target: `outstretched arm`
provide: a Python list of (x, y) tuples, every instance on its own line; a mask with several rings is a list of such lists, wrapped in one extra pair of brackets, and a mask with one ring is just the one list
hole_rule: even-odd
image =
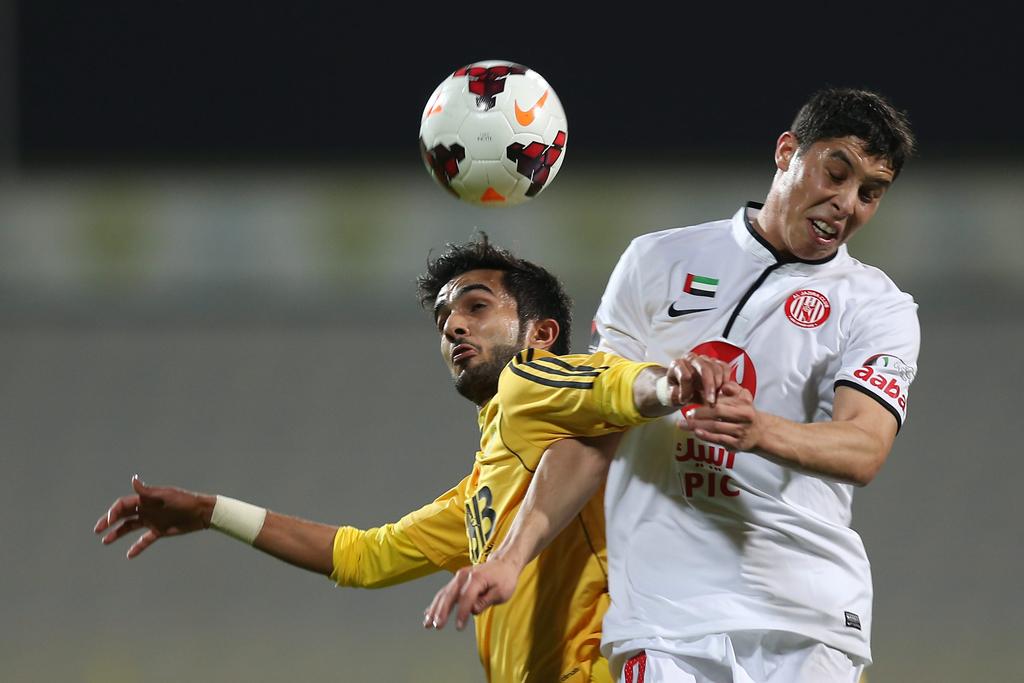
[(330, 576), (333, 566), (332, 553), (334, 540), (338, 527), (287, 516), (216, 496), (196, 493), (172, 487), (153, 487), (145, 485), (137, 475), (132, 478), (133, 495), (121, 497), (112, 504), (107, 513), (97, 521), (94, 530), (98, 534), (107, 531), (101, 541), (108, 545), (136, 530), (147, 529), (128, 549), (127, 558), (134, 558), (160, 538), (181, 535), (212, 527), (251, 543), (255, 547), (294, 566)]

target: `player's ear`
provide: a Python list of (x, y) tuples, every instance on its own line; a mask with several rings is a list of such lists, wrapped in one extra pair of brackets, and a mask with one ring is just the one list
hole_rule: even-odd
[(560, 327), (557, 321), (553, 319), (541, 319), (543, 320), (532, 321), (528, 330), (527, 341), (528, 346), (547, 350), (555, 343), (560, 333)]
[(795, 135), (791, 131), (786, 131), (778, 137), (775, 153), (775, 160), (777, 168), (781, 171), (786, 172), (793, 158), (796, 154), (799, 148), (799, 144)]

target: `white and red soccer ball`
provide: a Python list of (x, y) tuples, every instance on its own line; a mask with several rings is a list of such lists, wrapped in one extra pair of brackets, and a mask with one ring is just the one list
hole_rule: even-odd
[(457, 70), (438, 86), (428, 100), (421, 119), (420, 147), (427, 170), (443, 188), (464, 201), (484, 206), (510, 206), (534, 197), (549, 185), (559, 170), (564, 159), (567, 136), (567, 119), (558, 97), (544, 78), (529, 68), (508, 61), (485, 61), (471, 64)]

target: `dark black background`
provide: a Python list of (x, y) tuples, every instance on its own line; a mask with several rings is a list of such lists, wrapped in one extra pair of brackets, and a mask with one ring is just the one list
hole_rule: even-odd
[(740, 6), (634, 5), (611, 12), (524, 2), (478, 6), (440, 4), (349, 6), (335, 2), (256, 3), (252, 2), (76, 3), (47, 0), (18, 6), (18, 157), (26, 169), (70, 164), (165, 163), (318, 163), (392, 161), (417, 158), (416, 138), (420, 113), (433, 88), (451, 71), (468, 62), (491, 58), (512, 59), (538, 70), (554, 86), (568, 114), (574, 158), (593, 161), (743, 158), (763, 153), (809, 93), (825, 84), (862, 86), (879, 90), (911, 115), (924, 158), (1015, 157), (1024, 153), (1021, 83), (1022, 61), (1018, 17), (980, 7), (900, 9), (873, 4), (762, 7), (754, 12)]

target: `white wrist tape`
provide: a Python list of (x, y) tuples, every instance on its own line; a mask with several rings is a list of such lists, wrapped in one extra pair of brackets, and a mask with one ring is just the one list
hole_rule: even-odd
[(656, 397), (661, 404), (666, 407), (671, 407), (673, 404), (670, 395), (671, 391), (668, 383), (668, 379), (667, 375), (663, 375), (657, 379), (655, 385)]
[(263, 526), (267, 513), (266, 509), (231, 498), (218, 495), (213, 511), (211, 521), (211, 527), (248, 544), (252, 545)]

